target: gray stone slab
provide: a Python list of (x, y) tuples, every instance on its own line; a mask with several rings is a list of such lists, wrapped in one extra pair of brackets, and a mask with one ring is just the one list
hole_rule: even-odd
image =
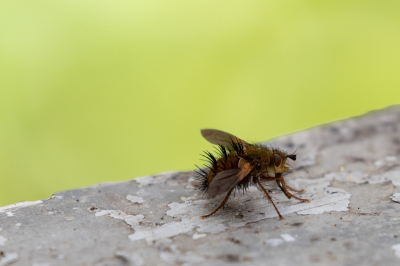
[(312, 199), (310, 203), (301, 203), (293, 199), (288, 200), (272, 184), (269, 188), (274, 199), (285, 220), (279, 221), (273, 207), (257, 188), (252, 188), (243, 194), (239, 193), (229, 199), (224, 209), (207, 219), (200, 219), (200, 215), (208, 214), (224, 198), (205, 199), (194, 186), (194, 172), (167, 173), (145, 177), (125, 182), (96, 184), (90, 187), (56, 193), (49, 199), (33, 202), (24, 202), (0, 208), (0, 265), (95, 265), (99, 266), (114, 265), (379, 265), (396, 265), (400, 263), (400, 183), (400, 107), (394, 107), (360, 117), (333, 123), (279, 138), (269, 143), (293, 152), (297, 147), (298, 160), (292, 164), (294, 170), (285, 176), (291, 185), (308, 190), (299, 196)]

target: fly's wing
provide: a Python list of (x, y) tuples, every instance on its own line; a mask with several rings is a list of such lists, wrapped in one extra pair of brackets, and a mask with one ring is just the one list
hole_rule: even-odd
[(241, 168), (236, 168), (227, 170), (220, 172), (215, 176), (211, 182), (207, 191), (207, 193), (211, 196), (215, 196), (230, 190), (232, 189), (241, 181), (248, 175), (253, 168), (249, 163), (247, 163)]
[(213, 144), (226, 146), (230, 146), (232, 141), (237, 142), (235, 143), (240, 143), (245, 147), (249, 145), (248, 143), (244, 141), (229, 133), (222, 131), (214, 129), (202, 129), (201, 132), (202, 136), (208, 141)]

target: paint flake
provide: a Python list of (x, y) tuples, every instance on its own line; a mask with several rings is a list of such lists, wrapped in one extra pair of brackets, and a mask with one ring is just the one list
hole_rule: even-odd
[(22, 225), (22, 223), (16, 223), (16, 224), (14, 225), (18, 227)]
[(128, 200), (132, 202), (133, 203), (142, 203), (146, 201), (142, 198), (143, 197), (129, 195), (125, 198)]
[(400, 258), (400, 244), (395, 244), (397, 245), (393, 245), (391, 248), (394, 253), (394, 255), (398, 258)]
[(281, 234), (281, 236), (283, 239), (284, 240), (287, 242), (292, 242), (296, 240), (296, 239), (289, 234)]
[(140, 214), (135, 216), (134, 215), (130, 215), (120, 210), (102, 210), (100, 211), (95, 213), (95, 216), (101, 216), (108, 215), (112, 218), (123, 220), (129, 225), (133, 227), (134, 226), (139, 224), (144, 218), (144, 216)]
[(6, 212), (6, 214), (9, 218), (10, 217), (14, 216), (14, 213), (12, 212)]
[(399, 203), (400, 203), (400, 193), (396, 193), (391, 196), (392, 201)]
[(191, 237), (195, 240), (206, 236), (206, 234), (198, 234), (196, 233)]
[(18, 254), (16, 253), (5, 253), (3, 257), (1, 258), (0, 259), (0, 266), (3, 266), (8, 265), (18, 260)]

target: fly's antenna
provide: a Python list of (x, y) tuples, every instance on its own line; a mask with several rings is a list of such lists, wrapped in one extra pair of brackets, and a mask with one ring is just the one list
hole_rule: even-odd
[(294, 161), (295, 161), (297, 157), (297, 154), (298, 146), (295, 151), (291, 154), (287, 155), (287, 157)]

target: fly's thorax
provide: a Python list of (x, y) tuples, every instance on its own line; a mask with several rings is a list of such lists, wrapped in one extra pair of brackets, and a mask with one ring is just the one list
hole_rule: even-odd
[(273, 152), (263, 147), (255, 145), (252, 145), (247, 147), (246, 154), (239, 156), (243, 158), (251, 164), (251, 165), (256, 166), (265, 165), (269, 165), (271, 160), (270, 158)]

